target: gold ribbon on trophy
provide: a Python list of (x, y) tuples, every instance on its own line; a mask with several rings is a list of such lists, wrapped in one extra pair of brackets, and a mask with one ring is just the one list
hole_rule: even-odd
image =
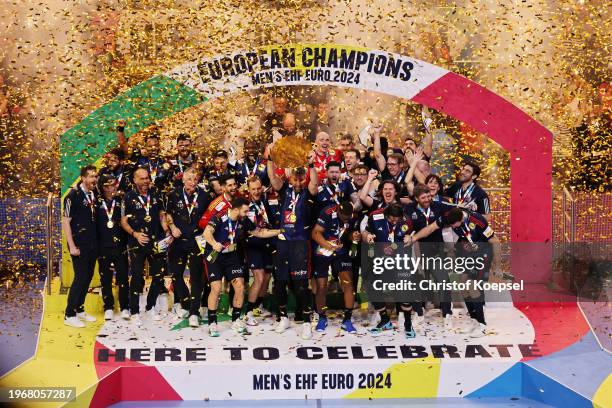
[(282, 138), (275, 142), (270, 153), (271, 156), (276, 166), (284, 168), (294, 168), (307, 166), (308, 160), (308, 155), (312, 148), (311, 144), (306, 138), (292, 136), (288, 136)]

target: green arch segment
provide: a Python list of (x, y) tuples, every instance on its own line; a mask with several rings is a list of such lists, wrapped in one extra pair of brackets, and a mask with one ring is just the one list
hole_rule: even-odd
[(164, 75), (158, 75), (131, 88), (127, 91), (117, 96), (113, 100), (97, 109), (86, 117), (79, 123), (62, 135), (60, 140), (61, 188), (62, 196), (66, 193), (72, 184), (79, 176), (80, 168), (98, 160), (111, 146), (115, 145), (115, 130), (117, 120), (124, 119), (128, 122), (125, 131), (128, 137), (157, 121), (188, 108), (204, 102), (208, 100), (196, 91)]

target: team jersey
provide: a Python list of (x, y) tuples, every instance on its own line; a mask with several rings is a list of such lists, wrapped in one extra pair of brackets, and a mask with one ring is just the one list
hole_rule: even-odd
[(226, 214), (231, 207), (231, 202), (227, 199), (225, 194), (222, 194), (214, 199), (209, 205), (206, 211), (202, 215), (198, 223), (200, 229), (204, 230), (211, 218), (216, 215), (222, 215)]
[[(244, 221), (247, 230), (253, 230), (258, 228), (273, 229), (275, 221), (273, 217), (272, 211), (265, 196), (262, 196), (258, 201), (251, 200), (247, 214), (247, 216)], [(247, 238), (247, 245), (257, 246), (258, 245), (264, 245), (270, 242), (272, 238), (260, 238), (252, 236)]]
[[(454, 206), (439, 202), (431, 202), (427, 209), (423, 208), (415, 202), (406, 206), (405, 209), (406, 216), (410, 219), (413, 226), (414, 231), (418, 232), (437, 220), (440, 216), (445, 214), (453, 208)], [(439, 229), (421, 240), (421, 242), (443, 242), (442, 229)]]
[(319, 204), (320, 208), (324, 208), (330, 205), (334, 204), (338, 204), (342, 201), (347, 199), (350, 197), (350, 193), (347, 194), (347, 185), (344, 183), (332, 184), (327, 180), (318, 187), (317, 198), (317, 203)]
[(236, 164), (235, 167), (239, 174), (239, 183), (242, 184), (246, 183), (247, 179), (255, 175), (259, 177), (263, 185), (267, 186), (270, 184), (269, 179), (267, 173), (267, 162), (265, 159), (258, 157), (255, 162), (250, 164), (245, 161), (241, 161)]
[(70, 223), (73, 241), (79, 249), (88, 249), (95, 248), (97, 244), (97, 235), (95, 218), (96, 206), (96, 197), (93, 191), (86, 192), (80, 184), (70, 190), (64, 200), (64, 216), (70, 219)]
[(446, 190), (445, 195), (451, 199), (454, 204), (467, 204), (473, 202), (477, 205), (477, 212), (485, 215), (490, 213), (489, 199), (487, 194), (477, 183), (472, 183), (465, 189), (462, 188), (460, 182), (455, 182)]
[(285, 238), (287, 240), (309, 240), (310, 236), (311, 216), (316, 197), (309, 192), (308, 188), (303, 188), (298, 194), (288, 182), (285, 182), (282, 188), (279, 192), (281, 207), (281, 220), (280, 224), (283, 231), (279, 239)]
[(96, 214), (96, 218), (98, 241), (100, 247), (107, 248), (117, 248), (124, 249), (127, 242), (127, 236), (121, 225), (121, 198), (116, 197), (110, 200), (105, 199), (101, 196), (97, 198)]
[(413, 231), (411, 221), (408, 219), (402, 219), (392, 225), (386, 218), (384, 214), (384, 209), (379, 209), (370, 214), (366, 231), (376, 236), (376, 242), (403, 242), (405, 236), (410, 234)]
[[(337, 245), (343, 244), (341, 249), (334, 251), (335, 255), (348, 254), (350, 247), (350, 239), (353, 231), (355, 231), (357, 227), (357, 221), (355, 218), (351, 218), (347, 223), (341, 222), (338, 216), (338, 205), (334, 204), (323, 209), (320, 213), (316, 223), (324, 229), (323, 234), (324, 239)], [(320, 246), (316, 243), (315, 251), (315, 255), (324, 256), (325, 254), (321, 252)]]
[(198, 163), (202, 163), (198, 159), (196, 155), (192, 153), (187, 159), (184, 159), (179, 156), (178, 155), (168, 160), (171, 166), (170, 175), (170, 179), (174, 188), (180, 188), (184, 185), (182, 179), (184, 171)]
[(330, 149), (327, 153), (323, 155), (315, 154), (314, 167), (316, 171), (318, 176), (318, 180), (324, 180), (327, 178), (326, 173), (326, 165), (331, 162), (335, 161), (339, 163), (343, 160), (342, 152), (340, 150)]
[(201, 234), (203, 230), (199, 226), (199, 221), (209, 205), (209, 196), (201, 187), (196, 187), (194, 193), (188, 194), (183, 187), (172, 189), (168, 195), (166, 212), (171, 215), (175, 225), (181, 232), (181, 236), (177, 239), (175, 239), (175, 243), (186, 243), (191, 240), (197, 235)]
[[(470, 212), (465, 218), (462, 224), (458, 227), (452, 230), (458, 235), (460, 240), (471, 242), (487, 242), (494, 236), (494, 232), (489, 225), (486, 219), (481, 214)], [(440, 216), (436, 221), (437, 225), (442, 228), (448, 226), (443, 216)]]
[[(217, 214), (210, 219), (207, 225), (213, 229), (213, 238), (223, 246), (222, 252), (230, 252), (236, 250), (236, 247), (239, 241), (243, 236), (246, 230), (243, 220), (231, 220), (226, 212), (226, 214)], [(206, 245), (204, 256), (208, 256), (213, 250), (211, 245)]]
[[(127, 217), (127, 222), (134, 231), (139, 232), (143, 232), (149, 236), (149, 242), (145, 247), (152, 247), (156, 241), (163, 239), (165, 234), (163, 232), (160, 219), (160, 213), (165, 211), (165, 205), (156, 189), (150, 189), (145, 195), (141, 195), (135, 190), (131, 190), (126, 193), (122, 202), (121, 211), (122, 217)], [(131, 247), (139, 246), (138, 240), (132, 236), (128, 236), (128, 245)]]

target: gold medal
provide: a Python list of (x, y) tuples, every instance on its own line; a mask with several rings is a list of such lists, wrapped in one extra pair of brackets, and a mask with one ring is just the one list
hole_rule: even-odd
[(295, 223), (297, 219), (296, 215), (295, 213), (291, 213), (289, 216), (289, 220), (291, 223)]
[(107, 225), (108, 228), (111, 229), (114, 227), (114, 224), (112, 220), (109, 220), (106, 225)]
[(147, 223), (151, 222), (152, 219), (151, 216), (147, 215), (144, 217), (144, 221)]

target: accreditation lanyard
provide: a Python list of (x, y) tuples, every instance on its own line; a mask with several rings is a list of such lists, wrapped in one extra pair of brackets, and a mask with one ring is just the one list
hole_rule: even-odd
[(469, 196), (471, 199), (471, 194), (474, 189), (475, 185), (473, 182), (464, 192), (462, 188), (459, 189), (455, 195), (456, 200), (458, 204), (462, 204)]
[(192, 201), (190, 202), (186, 193), (185, 189), (183, 189), (183, 196), (186, 207), (190, 218), (193, 211), (196, 205), (197, 200), (198, 198), (198, 194), (197, 189), (195, 192)]
[(404, 171), (401, 171), (399, 175), (395, 178), (395, 180), (398, 184), (402, 184), (402, 181), (404, 177)]

